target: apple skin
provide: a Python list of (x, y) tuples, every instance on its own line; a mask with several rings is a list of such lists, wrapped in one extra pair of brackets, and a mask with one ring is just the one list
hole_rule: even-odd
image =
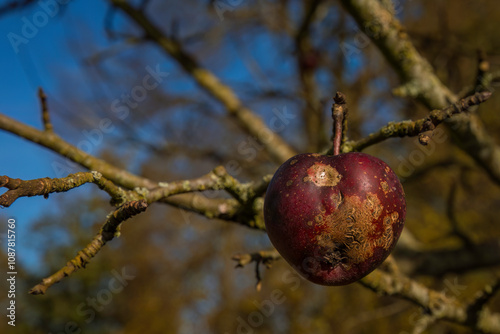
[(354, 152), (330, 156), (315, 154), (300, 154), (289, 159), (277, 170), (270, 183), (266, 193), (264, 205), (264, 216), (267, 233), (273, 245), (287, 262), (299, 273), (308, 280), (317, 284), (334, 286), (347, 284), (357, 281), (371, 272), (383, 262), (392, 251), (403, 229), (406, 212), (406, 205), (404, 191), (399, 180), (390, 167), (381, 160), (367, 154)]

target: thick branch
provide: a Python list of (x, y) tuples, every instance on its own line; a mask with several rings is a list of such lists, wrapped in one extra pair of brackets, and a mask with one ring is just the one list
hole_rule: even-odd
[(133, 201), (125, 204), (110, 214), (107, 220), (101, 230), (87, 246), (79, 252), (76, 257), (71, 260), (62, 268), (50, 276), (42, 280), (42, 282), (32, 288), (28, 293), (36, 295), (44, 294), (49, 287), (59, 282), (64, 278), (70, 275), (79, 269), (84, 268), (90, 261), (108, 241), (112, 240), (118, 232), (119, 227), (122, 222), (146, 210), (148, 205), (147, 205), (146, 201)]
[(94, 173), (90, 173), (78, 172), (80, 173), (71, 174), (64, 178), (52, 179), (47, 177), (38, 179), (29, 180), (13, 179), (6, 176), (0, 176), (0, 187), (4, 187), (10, 189), (0, 196), (0, 206), (9, 207), (18, 197), (46, 196), (51, 193), (60, 192), (64, 192), (90, 182), (97, 182), (98, 174)]
[(214, 98), (224, 105), (230, 115), (234, 116), (238, 121), (239, 125), (248, 133), (257, 139), (276, 162), (282, 163), (292, 156), (296, 153), (281, 137), (268, 128), (261, 118), (251, 110), (245, 107), (230, 87), (222, 83), (213, 73), (199, 65), (195, 59), (184, 50), (179, 42), (172, 38), (166, 35), (143, 14), (143, 12), (133, 7), (125, 0), (110, 0), (115, 7), (119, 8), (141, 27), (150, 39), (159, 45), (162, 49), (179, 63), (187, 73), (189, 73), (200, 86)]
[[(359, 26), (381, 51), (392, 67), (397, 71), (404, 85), (394, 92), (396, 93), (415, 97), (430, 109), (438, 109), (443, 108), (451, 102), (457, 101), (458, 97), (454, 94), (438, 79), (429, 63), (420, 55), (411, 42), (410, 38), (394, 15), (378, 0), (342, 0), (342, 4), (357, 22)], [(481, 165), (495, 182), (500, 183), (500, 148), (495, 144), (494, 140), (487, 132), (483, 124), (477, 115), (462, 115), (448, 120), (450, 127), (458, 141), (459, 145)]]

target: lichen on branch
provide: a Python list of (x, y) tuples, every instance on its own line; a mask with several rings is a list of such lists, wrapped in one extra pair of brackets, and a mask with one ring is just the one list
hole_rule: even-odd
[(345, 144), (348, 151), (360, 151), (365, 148), (383, 141), (383, 140), (394, 137), (413, 137), (428, 131), (432, 131), (437, 126), (446, 120), (451, 118), (455, 115), (468, 111), (470, 107), (477, 105), (486, 101), (491, 96), (491, 92), (479, 92), (445, 108), (431, 111), (427, 117), (414, 121), (391, 122), (368, 136), (357, 141), (352, 141)]
[(9, 207), (16, 200), (20, 197), (47, 196), (51, 193), (61, 192), (65, 192), (69, 190), (80, 186), (87, 183), (97, 182), (101, 174), (89, 172), (79, 172), (77, 173), (68, 175), (67, 177), (61, 178), (42, 178), (30, 180), (23, 180), (14, 178), (10, 178), (7, 176), (0, 176), (0, 187), (4, 187), (9, 190), (0, 196), (0, 206)]

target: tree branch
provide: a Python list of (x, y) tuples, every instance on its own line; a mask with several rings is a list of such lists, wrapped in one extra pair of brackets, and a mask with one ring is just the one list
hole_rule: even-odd
[(78, 172), (80, 173), (71, 174), (64, 178), (55, 179), (47, 178), (49, 177), (30, 180), (13, 179), (6, 176), (0, 176), (0, 187), (4, 187), (10, 189), (0, 196), (0, 206), (9, 207), (14, 201), (20, 197), (29, 197), (42, 195), (48, 198), (48, 194), (58, 192), (65, 192), (69, 190), (80, 186), (86, 183), (95, 182), (100, 177), (100, 173), (90, 172)]
[(48, 108), (47, 103), (47, 97), (45, 93), (41, 87), (40, 87), (38, 91), (38, 95), (40, 100), (42, 119), (45, 131), (51, 132), (53, 131), (53, 127), (51, 122)]
[(357, 141), (353, 141), (346, 143), (347, 151), (360, 151), (365, 148), (383, 141), (386, 139), (394, 137), (416, 136), (424, 132), (433, 130), (436, 126), (458, 114), (468, 111), (471, 106), (474, 106), (484, 102), (491, 96), (491, 92), (480, 92), (461, 100), (457, 103), (440, 110), (432, 110), (427, 117), (419, 120), (413, 121), (391, 122), (377, 131), (364, 138)]

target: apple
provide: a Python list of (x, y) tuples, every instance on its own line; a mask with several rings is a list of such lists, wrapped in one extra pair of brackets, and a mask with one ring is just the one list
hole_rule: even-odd
[(330, 156), (310, 153), (294, 156), (280, 166), (270, 182), (265, 198), (264, 207), (264, 216), (267, 233), (272, 243), (285, 260), (299, 273), (308, 280), (317, 284), (334, 286), (347, 284), (357, 281), (371, 272), (385, 260), (394, 247), (403, 229), (406, 212), (406, 205), (404, 191), (400, 182), (390, 167), (380, 159), (363, 153), (352, 152)]

